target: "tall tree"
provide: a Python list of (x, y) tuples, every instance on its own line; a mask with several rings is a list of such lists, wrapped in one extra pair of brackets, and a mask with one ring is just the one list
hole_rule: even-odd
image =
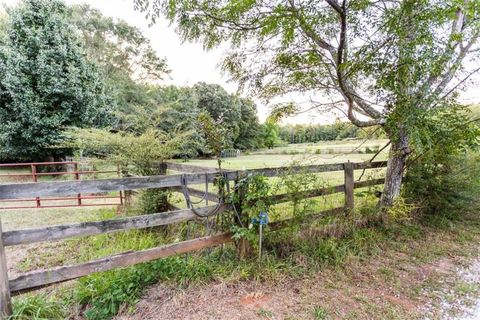
[(228, 130), (230, 139), (232, 139), (231, 143), (238, 137), (240, 130), (239, 124), (241, 119), (240, 102), (237, 97), (230, 95), (224, 88), (219, 85), (200, 82), (194, 85), (193, 87), (198, 99), (198, 108), (202, 111), (208, 112), (215, 122), (220, 123)]
[(234, 142), (234, 147), (240, 149), (244, 150), (249, 149), (256, 149), (261, 145), (261, 141), (262, 129), (258, 119), (257, 113), (257, 109), (255, 104), (252, 100), (240, 98), (239, 100), (240, 104), (240, 112), (239, 133)]
[[(462, 112), (458, 107), (453, 94), (465, 80), (478, 71), (478, 64), (467, 62), (478, 56), (478, 40), (480, 33), (480, 2), (476, 0), (409, 0), (399, 1), (381, 0), (377, 1), (359, 0), (268, 0), (262, 1), (240, 0), (213, 1), (205, 0), (191, 1), (169, 0), (136, 0), (136, 9), (147, 11), (153, 22), (162, 14), (177, 25), (183, 39), (201, 41), (208, 50), (225, 42), (231, 43), (231, 50), (223, 65), (235, 79), (259, 96), (268, 99), (293, 92), (310, 93), (316, 96), (323, 96), (324, 100), (308, 106), (322, 108), (326, 106), (340, 109), (351, 122), (359, 127), (381, 125), (391, 141), (391, 146), (384, 190), (381, 200), (381, 206), (390, 206), (399, 194), (407, 158), (413, 152), (418, 153), (437, 142), (435, 127), (445, 126), (443, 114)], [(279, 110), (291, 112), (296, 110), (289, 105), (279, 106)], [(452, 115), (451, 119), (460, 119)]]
[(60, 157), (64, 151), (50, 148), (63, 140), (62, 132), (66, 126), (73, 125), (80, 127), (85, 126), (100, 126), (108, 123), (110, 116), (109, 100), (105, 94), (102, 82), (95, 66), (88, 62), (83, 52), (75, 30), (68, 20), (68, 9), (61, 1), (27, 0), (9, 12), (6, 34), (0, 42), (0, 134), (1, 158), (19, 160), (40, 160), (49, 157)]
[(279, 137), (279, 128), (277, 124), (269, 119), (267, 119), (267, 120), (263, 126), (263, 143), (266, 147), (270, 149), (278, 145), (281, 141)]
[(113, 97), (114, 97), (120, 111), (128, 113), (138, 105), (151, 106), (155, 104), (149, 93), (152, 89), (152, 84), (158, 83), (164, 79), (169, 73), (166, 59), (159, 56), (152, 47), (149, 39), (145, 37), (140, 29), (120, 19), (115, 19), (103, 15), (99, 10), (92, 8), (87, 4), (71, 6), (71, 21), (80, 32), (82, 42), (88, 57), (98, 65)]

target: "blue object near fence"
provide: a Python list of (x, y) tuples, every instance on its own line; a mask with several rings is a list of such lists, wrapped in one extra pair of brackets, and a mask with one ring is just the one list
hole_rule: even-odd
[(266, 212), (260, 212), (258, 217), (254, 217), (251, 222), (252, 224), (267, 225), (269, 221), (268, 217), (268, 213)]

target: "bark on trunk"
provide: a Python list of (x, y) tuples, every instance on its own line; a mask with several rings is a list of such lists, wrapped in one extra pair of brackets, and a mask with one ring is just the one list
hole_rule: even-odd
[(403, 176), (407, 157), (410, 152), (408, 137), (405, 133), (401, 133), (392, 143), (389, 156), (384, 188), (380, 201), (380, 208), (389, 208), (394, 202), (395, 198), (399, 196)]

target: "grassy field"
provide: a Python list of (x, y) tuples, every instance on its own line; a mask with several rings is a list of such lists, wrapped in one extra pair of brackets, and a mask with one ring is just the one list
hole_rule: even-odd
[[(361, 145), (362, 141), (342, 141), (338, 142), (326, 142), (319, 144), (312, 145), (300, 144), (290, 145), (286, 147), (281, 147), (257, 151), (252, 153), (233, 158), (223, 158), (222, 167), (229, 169), (250, 169), (270, 167), (279, 167), (288, 165), (293, 162), (297, 162), (305, 164), (315, 164), (353, 162), (360, 162), (368, 160), (372, 158), (373, 154), (359, 153), (360, 149), (354, 149)], [(327, 150), (329, 149), (334, 151), (340, 148), (346, 147), (351, 151), (347, 153), (337, 153), (325, 154), (305, 153), (305, 149), (309, 149), (313, 150), (323, 148)], [(195, 165), (210, 167), (217, 167), (217, 162), (213, 159), (197, 159), (186, 162)], [(366, 142), (362, 146), (383, 146), (387, 142), (384, 140), (374, 140)], [(387, 156), (387, 150), (378, 155), (376, 160), (385, 160)]]
[[(81, 221), (96, 220), (98, 216), (102, 216), (102, 207), (89, 207), (75, 208), (68, 208), (17, 209), (0, 210), (3, 227), (7, 230)], [(294, 163), (299, 165), (352, 162), (361, 162), (371, 158), (372, 154), (351, 153), (347, 154), (255, 154), (245, 155), (235, 158), (223, 158), (223, 167), (230, 169), (247, 169), (288, 166)], [(327, 185), (334, 185), (341, 184), (343, 180), (343, 172), (330, 172), (318, 174), (319, 183)], [(354, 148), (363, 142), (360, 141), (328, 142), (314, 145), (318, 147), (334, 147), (338, 146)], [(215, 159), (198, 159), (189, 161), (185, 164), (188, 164), (210, 167), (216, 167), (217, 163)], [(361, 180), (378, 177), (384, 173), (382, 169), (367, 170)], [(31, 177), (12, 179), (0, 177), (0, 183), (31, 182)], [(337, 196), (324, 197), (320, 200), (330, 199), (326, 209), (342, 201), (342, 196)], [(30, 169), (25, 168), (17, 169), (11, 169), (1, 168), (0, 173), (29, 173)], [(44, 176), (40, 181), (50, 181), (72, 179), (72, 176), (60, 176), (56, 177)], [(77, 200), (59, 201), (46, 201), (42, 203), (50, 205), (75, 204)], [(179, 194), (175, 194), (172, 199), (178, 207), (185, 207), (184, 200)], [(27, 206), (33, 206), (34, 202), (0, 203), (0, 206), (22, 205)], [(115, 199), (110, 200), (84, 200), (85, 203), (94, 203), (119, 202)], [(287, 149), (300, 151), (304, 150), (305, 145), (289, 145)], [(378, 145), (383, 144), (384, 140), (372, 140), (362, 145)], [(101, 170), (111, 170), (115, 168), (104, 165), (96, 165)], [(96, 178), (105, 178), (117, 176), (110, 174), (101, 174)], [(386, 158), (386, 153), (382, 152), (376, 159), (381, 160)], [(272, 185), (278, 182), (279, 178), (271, 178)], [(198, 185), (194, 187), (203, 190), (205, 185)], [(355, 171), (357, 179), (361, 172)], [(277, 150), (285, 150), (285, 147), (281, 147)], [(88, 175), (82, 178), (89, 178)]]
[(330, 155), (340, 154), (372, 153), (384, 146), (389, 141), (385, 139), (373, 139), (369, 140), (353, 139), (348, 140), (334, 141), (324, 141), (316, 143), (310, 143), (290, 144), (285, 146), (277, 147), (270, 149), (262, 149), (251, 152), (251, 154), (332, 154)]

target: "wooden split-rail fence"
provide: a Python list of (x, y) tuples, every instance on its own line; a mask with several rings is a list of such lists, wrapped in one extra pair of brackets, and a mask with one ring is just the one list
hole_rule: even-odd
[[(3, 231), (0, 223), (0, 319), (6, 318), (12, 313), (11, 296), (96, 273), (194, 251), (223, 244), (232, 241), (232, 235), (228, 233), (217, 234), (170, 244), (144, 250), (122, 253), (79, 264), (61, 266), (49, 269), (31, 271), (9, 279), (5, 248), (11, 246), (58, 240), (70, 238), (161, 226), (198, 219), (199, 215), (219, 214), (229, 209), (229, 204), (222, 204), (219, 208), (217, 204), (196, 209), (196, 213), (189, 209), (186, 209), (99, 221), (66, 224), (19, 230)], [(0, 199), (10, 199), (49, 196), (64, 196), (88, 193), (136, 190), (140, 189), (167, 188), (175, 190), (188, 186), (213, 183), (219, 176), (215, 169), (175, 163), (167, 163), (168, 170), (183, 172), (182, 174), (76, 181), (0, 184)], [(304, 198), (310, 198), (338, 193), (345, 193), (345, 206), (328, 210), (328, 213), (341, 213), (354, 208), (354, 189), (377, 185), (384, 182), (384, 178), (361, 181), (354, 181), (354, 170), (381, 168), (386, 166), (386, 162), (377, 162), (349, 163), (316, 165), (282, 168), (267, 168), (242, 171), (227, 171), (222, 174), (229, 181), (234, 181), (248, 174), (258, 174), (268, 177), (275, 177), (283, 174), (316, 173), (339, 171), (344, 171), (344, 184), (309, 191), (305, 193)], [(218, 202), (218, 195), (207, 191), (203, 191), (188, 187), (190, 195), (204, 198), (212, 202)], [(277, 203), (289, 201), (289, 194), (272, 195), (272, 199)], [(271, 228), (278, 228), (289, 224), (287, 220), (271, 222)]]

